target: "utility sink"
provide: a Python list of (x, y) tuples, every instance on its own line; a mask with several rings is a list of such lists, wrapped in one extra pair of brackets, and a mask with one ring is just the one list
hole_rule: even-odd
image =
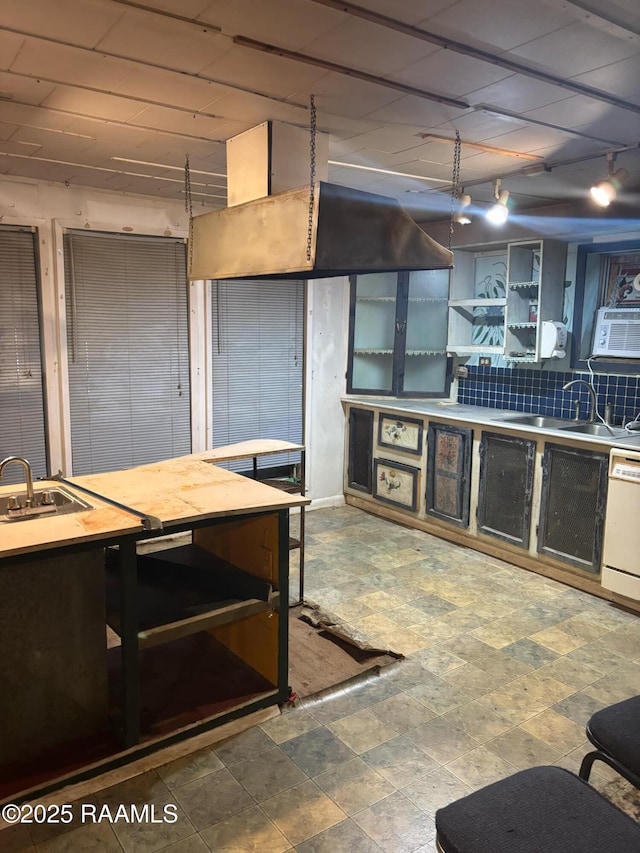
[(566, 419), (537, 415), (521, 415), (523, 416), (493, 418), (493, 420), (500, 421), (511, 424), (517, 424), (531, 426), (541, 428), (548, 428), (559, 429), (564, 427), (567, 423)]
[(31, 507), (25, 506), (27, 497), (26, 493), (0, 497), (0, 522), (11, 522), (71, 513), (92, 509), (92, 505), (61, 488), (53, 488), (34, 492), (35, 506)]
[(629, 437), (630, 433), (624, 429), (619, 427), (610, 427), (601, 423), (582, 423), (564, 427), (565, 431), (607, 438), (622, 438)]

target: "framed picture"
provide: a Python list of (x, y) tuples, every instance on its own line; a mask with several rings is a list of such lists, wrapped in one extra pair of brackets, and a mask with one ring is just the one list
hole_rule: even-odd
[(374, 488), (373, 493), (375, 498), (390, 504), (414, 511), (417, 509), (418, 480), (419, 469), (387, 460), (381, 459), (374, 459)]
[(392, 416), (380, 414), (378, 428), (378, 445), (382, 447), (395, 448), (418, 455), (422, 454), (422, 446), (423, 424), (421, 420), (406, 418), (399, 419)]

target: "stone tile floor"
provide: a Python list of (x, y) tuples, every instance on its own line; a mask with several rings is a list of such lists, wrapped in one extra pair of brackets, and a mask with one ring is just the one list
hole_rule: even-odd
[[(559, 764), (576, 772), (587, 745), (583, 725), (595, 710), (640, 692), (640, 619), (589, 595), (511, 565), (414, 530), (407, 529), (349, 507), (308, 512), (305, 598), (323, 605), (360, 632), (404, 653), (407, 657), (357, 686), (325, 699), (309, 699), (257, 728), (94, 795), (95, 804), (154, 804), (158, 813), (167, 802), (177, 805), (177, 822), (152, 824), (103, 823), (55, 827), (15, 827), (0, 833), (2, 853), (29, 850), (45, 853), (156, 853), (343, 853), (433, 853), (435, 809), (483, 785), (535, 764)], [(640, 821), (640, 794), (603, 765), (596, 762), (591, 782)], [(294, 570), (291, 590), (298, 589)]]

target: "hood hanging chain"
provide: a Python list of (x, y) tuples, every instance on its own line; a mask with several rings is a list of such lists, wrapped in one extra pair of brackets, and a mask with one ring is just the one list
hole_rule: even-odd
[(185, 161), (184, 176), (185, 211), (188, 215), (188, 276), (190, 276), (192, 270), (193, 250), (193, 220), (192, 197), (190, 171), (189, 155), (187, 153)]
[(454, 227), (454, 222), (455, 206), (460, 194), (460, 171), (461, 149), (461, 138), (458, 130), (456, 130), (456, 134), (454, 147), (453, 168), (451, 194), (451, 204), (449, 230), (448, 250), (451, 250)]
[(315, 106), (314, 95), (310, 94), (310, 185), (309, 198), (307, 239), (306, 256), (307, 261), (311, 262), (312, 250), (313, 222), (313, 216), (315, 201), (316, 161), (316, 110)]

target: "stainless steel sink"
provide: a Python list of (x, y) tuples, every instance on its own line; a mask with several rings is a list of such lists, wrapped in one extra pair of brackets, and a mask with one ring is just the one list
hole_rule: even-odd
[(582, 423), (563, 427), (564, 431), (615, 439), (629, 437), (630, 433), (619, 427), (610, 427), (601, 423)]
[(26, 506), (27, 500), (27, 493), (9, 495), (0, 497), (0, 522), (11, 522), (78, 512), (94, 508), (90, 504), (61, 488), (53, 488), (34, 492), (34, 506)]
[(517, 424), (531, 426), (541, 428), (552, 428), (556, 429), (563, 428), (567, 423), (566, 419), (537, 415), (521, 415), (521, 416), (493, 418), (494, 421), (501, 421), (510, 424)]

